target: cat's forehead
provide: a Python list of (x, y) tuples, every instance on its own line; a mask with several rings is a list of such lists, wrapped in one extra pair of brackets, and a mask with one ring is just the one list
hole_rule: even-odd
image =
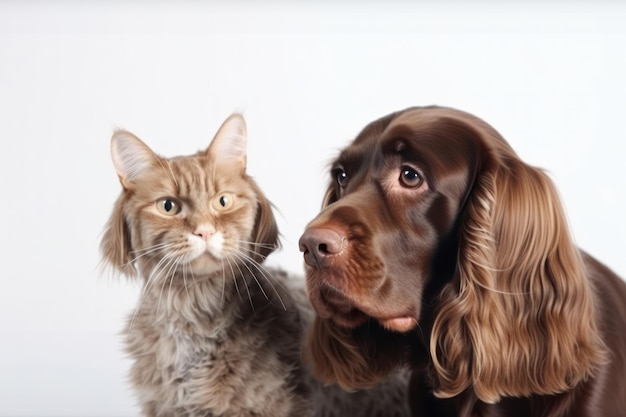
[(245, 180), (242, 172), (229, 165), (211, 161), (204, 155), (187, 156), (171, 158), (164, 161), (162, 181), (166, 182), (171, 187), (175, 187), (177, 192), (184, 195), (192, 195), (199, 192), (204, 192), (213, 193), (237, 184)]

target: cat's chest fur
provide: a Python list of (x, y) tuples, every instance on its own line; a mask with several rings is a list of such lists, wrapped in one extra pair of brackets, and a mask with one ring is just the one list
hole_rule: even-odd
[[(206, 294), (198, 293), (189, 294), (188, 290), (175, 294), (151, 299), (147, 297), (139, 307), (134, 322), (127, 335), (129, 353), (136, 358), (131, 375), (138, 387), (143, 400), (159, 408), (172, 410), (177, 415), (199, 416), (252, 414), (261, 404), (276, 411), (276, 415), (292, 415), (292, 381), (297, 370), (292, 365), (297, 362), (300, 325), (298, 321), (291, 320), (280, 323), (281, 312), (272, 310), (278, 307), (252, 289), (250, 297), (227, 291), (225, 297), (213, 297), (215, 303), (210, 310), (199, 308), (199, 299), (206, 301)], [(270, 334), (268, 324), (274, 322), (281, 334)], [(241, 395), (243, 391), (255, 395)], [(156, 307), (152, 302), (160, 303)]]
[(220, 349), (228, 335), (224, 334), (226, 323), (217, 323), (210, 329), (200, 329), (177, 317), (164, 324), (163, 335), (160, 339), (161, 344), (166, 351), (173, 347), (172, 355), (162, 355), (164, 362), (162, 368), (172, 367), (172, 378), (179, 383), (189, 380), (191, 376), (191, 370), (202, 367), (210, 369), (214, 367), (216, 361), (219, 357)]

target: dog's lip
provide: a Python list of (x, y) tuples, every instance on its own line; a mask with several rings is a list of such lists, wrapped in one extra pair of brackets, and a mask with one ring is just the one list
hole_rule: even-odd
[(408, 315), (402, 315), (389, 318), (378, 318), (363, 311), (356, 307), (346, 311), (336, 311), (328, 317), (343, 327), (352, 328), (358, 327), (360, 325), (371, 319), (378, 322), (387, 330), (398, 333), (406, 333), (412, 330), (418, 326), (418, 320), (412, 316)]
[(311, 302), (318, 316), (323, 319), (330, 319), (334, 321), (338, 324), (345, 327), (355, 327), (363, 322), (367, 320), (368, 316), (362, 311), (347, 297), (339, 290), (327, 284), (325, 284), (310, 295)]
[(418, 323), (417, 319), (409, 315), (404, 316), (399, 316), (391, 318), (385, 319), (377, 319), (381, 324), (385, 328), (392, 331), (401, 333), (405, 333), (417, 327)]
[(355, 328), (362, 324), (366, 322), (370, 317), (356, 307), (346, 312), (336, 312), (330, 317), (333, 321), (341, 326), (348, 328)]
[(412, 314), (407, 314), (391, 315), (387, 317), (383, 317), (366, 311), (347, 297), (340, 291), (330, 286), (325, 285), (324, 288), (319, 290), (316, 295), (314, 305), (316, 311), (321, 318), (332, 320), (341, 326), (349, 328), (355, 328), (370, 319), (377, 321), (386, 329), (394, 332), (405, 333), (413, 329), (418, 326), (418, 320)]

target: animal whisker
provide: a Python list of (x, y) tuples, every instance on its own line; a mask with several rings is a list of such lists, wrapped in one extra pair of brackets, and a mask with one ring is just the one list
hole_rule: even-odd
[(161, 258), (157, 264), (153, 267), (151, 272), (142, 288), (142, 293), (139, 301), (137, 306), (134, 311), (129, 327), (129, 331), (132, 330), (135, 321), (138, 313), (141, 309), (146, 297), (150, 290), (154, 285), (158, 278), (161, 274), (161, 265), (166, 262), (171, 253)]
[(168, 282), (168, 276), (169, 280), (170, 290), (174, 279), (174, 274), (172, 273), (173, 269), (180, 257), (178, 257), (172, 253), (168, 260), (167, 264), (164, 266), (164, 272), (166, 267), (168, 269), (165, 273), (165, 278), (162, 283), (161, 288), (159, 295), (157, 307), (156, 311), (158, 316), (160, 309), (163, 291)]
[(262, 286), (258, 280), (255, 273), (251, 270), (248, 264), (251, 264), (261, 275), (270, 286), (276, 295), (284, 310), (286, 310), (286, 307), (278, 291), (272, 282), (272, 281), (267, 275), (267, 271), (257, 262), (249, 256), (241, 252), (234, 255), (241, 259), (242, 259), (244, 264), (259, 287), (265, 298), (269, 300), (269, 298), (265, 292)]
[(190, 268), (190, 262), (188, 259), (182, 266), (182, 270), (183, 284), (188, 298), (191, 298), (191, 296), (189, 292), (188, 285), (186, 278), (187, 273), (187, 269), (188, 265)]
[[(250, 241), (243, 240), (239, 240), (236, 242), (260, 248), (269, 249), (275, 249), (276, 245), (270, 244), (261, 243)], [(257, 253), (259, 252), (254, 252)]]
[(151, 246), (130, 252), (132, 254), (137, 254), (139, 255), (133, 258), (129, 261), (120, 267), (125, 267), (134, 263), (139, 259), (147, 255), (162, 249), (171, 249), (178, 245), (177, 244), (167, 243), (161, 243), (156, 245)]
[(248, 264), (247, 260), (244, 255), (240, 253), (237, 253), (233, 255), (242, 262), (241, 263), (247, 270), (250, 274), (250, 276), (254, 279), (265, 298), (269, 300), (269, 298), (265, 292), (265, 291), (259, 282), (257, 278), (253, 272)]
[[(245, 279), (245, 275), (240, 266), (239, 262), (234, 262), (235, 267), (237, 268), (239, 272), (239, 277), (240, 275), (243, 279), (243, 283), (247, 293), (250, 304), (254, 312), (255, 309), (251, 294), (247, 284), (247, 281)], [(236, 284), (236, 279), (237, 275), (233, 273), (233, 278)], [(227, 259), (227, 260), (231, 266), (232, 269), (232, 264), (230, 259)]]
[[(236, 275), (230, 262), (227, 258), (226, 260), (226, 264), (227, 263), (231, 272), (231, 277), (233, 281), (235, 288), (240, 300), (242, 299), (241, 293), (238, 285)], [(224, 296), (226, 283), (226, 274), (224, 270), (224, 260), (222, 260), (223, 282), (223, 292), (222, 294), (224, 298)]]

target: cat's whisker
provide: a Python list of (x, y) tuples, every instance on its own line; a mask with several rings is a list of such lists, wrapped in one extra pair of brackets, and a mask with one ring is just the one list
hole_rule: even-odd
[(220, 303), (222, 307), (223, 306), (225, 301), (225, 288), (226, 284), (225, 267), (223, 259), (221, 262), (222, 270), (222, 291), (220, 299)]
[[(250, 291), (247, 284), (247, 281), (245, 280), (245, 275), (241, 268), (239, 264), (239, 262), (234, 262), (234, 264), (237, 268), (239, 272), (239, 277), (240, 275), (243, 279), (244, 286), (246, 290), (251, 307), (254, 312), (255, 310), (254, 305)], [(233, 278), (236, 284), (236, 274), (233, 274)], [(229, 264), (232, 268), (231, 260), (227, 259)]]
[(174, 256), (175, 255), (171, 252), (163, 256), (159, 261), (153, 268), (143, 288), (143, 293), (139, 303), (138, 310), (147, 295), (152, 289), (156, 283), (163, 274), (165, 269), (164, 267), (167, 266), (170, 260)]
[[(238, 251), (238, 255), (242, 257), (246, 260), (253, 264), (263, 275), (266, 280), (271, 280), (267, 277), (266, 273), (270, 273), (263, 267), (263, 265), (257, 261), (251, 256), (249, 254), (261, 255), (259, 252), (255, 251), (248, 247), (245, 247)], [(276, 283), (284, 289), (287, 289), (278, 281)], [(264, 245), (268, 247), (272, 247), (274, 246), (268, 245)], [(244, 241), (240, 241), (238, 242), (247, 243)]]
[[(261, 243), (251, 241), (239, 240), (236, 242), (260, 248), (269, 249), (275, 249), (277, 245)], [(258, 252), (254, 251), (253, 252), (258, 254)]]
[(180, 245), (169, 243), (163, 243), (155, 245), (149, 247), (130, 252), (134, 254), (137, 253), (141, 253), (135, 257), (121, 267), (129, 266), (128, 265), (132, 264), (142, 257), (149, 254), (159, 250), (173, 250), (177, 248), (175, 247)]
[(157, 316), (160, 309), (163, 292), (168, 280), (167, 278), (170, 278), (170, 289), (171, 291), (171, 286), (174, 279), (173, 268), (176, 264), (180, 257), (176, 257), (175, 253), (171, 253), (167, 255), (169, 261), (165, 264), (164, 272), (166, 267), (167, 269), (165, 274), (165, 278), (163, 281), (159, 295), (157, 307)]
[[(135, 314), (139, 311), (141, 306), (145, 300), (146, 296), (151, 290), (162, 274), (163, 270), (161, 268), (162, 264), (166, 263), (169, 255), (167, 255), (160, 259), (159, 261), (154, 267), (143, 288), (142, 295), (138, 305), (136, 309)], [(133, 318), (133, 323), (134, 321), (135, 315)]]
[(149, 292), (161, 275), (163, 271), (162, 267), (168, 264), (169, 260), (174, 254), (171, 252), (162, 257), (157, 264), (153, 267), (151, 272), (144, 286), (144, 291), (145, 293)]
[(263, 254), (260, 249), (264, 249), (273, 250), (276, 246), (264, 244), (256, 244), (256, 245), (252, 242), (248, 242), (239, 240), (241, 241), (237, 241), (238, 245), (239, 245), (240, 251), (244, 251), (252, 255), (256, 255), (261, 258), (265, 256)]
[(255, 274), (252, 270), (248, 265), (247, 259), (248, 260), (249, 260), (247, 256), (242, 253), (234, 253), (233, 255), (243, 264), (254, 280), (264, 296), (268, 301), (269, 299), (263, 287), (258, 280)]
[[(192, 280), (192, 284), (194, 285), (198, 282), (196, 277), (193, 271), (193, 268), (190, 268), (190, 272)], [(188, 263), (191, 267), (191, 261), (188, 261)]]
[(151, 272), (142, 289), (142, 294), (135, 310), (129, 326), (129, 331), (132, 330), (134, 323), (144, 301), (146, 297), (150, 290), (158, 279), (159, 275), (161, 275), (161, 265), (165, 262), (167, 262), (167, 258), (172, 254), (167, 254), (155, 265)]
[(179, 265), (182, 258), (182, 256), (178, 256), (170, 268), (170, 272), (169, 270), (168, 273), (169, 276), (171, 271), (171, 275), (170, 280), (167, 297), (168, 305), (171, 304), (172, 291), (172, 285), (174, 281), (175, 277), (175, 273), (178, 268)]
[[(288, 310), (287, 309), (278, 291), (267, 274), (269, 273), (264, 267), (249, 256), (241, 252), (235, 255), (240, 259), (248, 260), (247, 261), (254, 266), (270, 286), (276, 295), (284, 310)], [(266, 298), (269, 299), (263, 290), (255, 274), (248, 268), (264, 295), (266, 295)], [(278, 281), (275, 282), (282, 287), (281, 288), (285, 289), (285, 287)]]
[(167, 242), (162, 242), (157, 244), (130, 251), (129, 253), (134, 254), (136, 254), (141, 253), (146, 251), (150, 251), (154, 249), (162, 248), (168, 246), (173, 245), (174, 244)]
[[(240, 300), (242, 300), (242, 296), (237, 282), (237, 276), (234, 271), (230, 262), (227, 258), (226, 260), (227, 262), (231, 272), (231, 277), (232, 277), (235, 288)], [(223, 283), (225, 289), (226, 282), (226, 278), (224, 268), (224, 260), (222, 260), (222, 266), (224, 276), (224, 280)]]
[[(190, 261), (188, 259), (184, 264), (183, 262), (182, 268), (183, 284), (188, 298), (191, 299), (191, 296), (188, 289), (188, 286), (186, 278), (187, 271), (186, 270), (187, 266), (191, 267)], [(192, 269), (190, 267), (190, 271), (193, 273)]]

